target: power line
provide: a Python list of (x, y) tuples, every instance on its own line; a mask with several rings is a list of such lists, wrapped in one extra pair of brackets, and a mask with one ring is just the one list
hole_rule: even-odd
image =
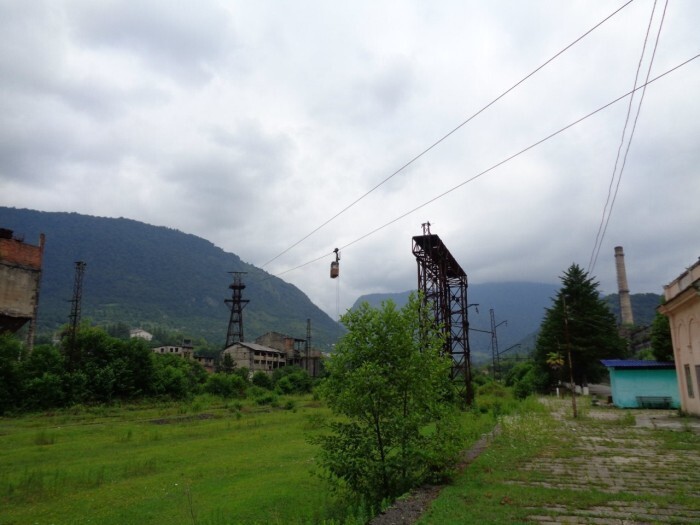
[[(367, 238), (432, 203), (490, 172), (567, 130), (613, 105), (627, 97), (681, 68), (700, 57), (699, 53), (650, 80), (589, 113), (541, 139), (515, 153), (477, 174), (465, 180), (453, 187), (410, 210), (339, 248), (343, 250)], [(299, 265), (271, 276), (277, 277), (296, 270), (326, 258), (334, 253), (331, 251)]]
[[(596, 257), (596, 252), (605, 220), (606, 214), (611, 197), (617, 170), (618, 164), (623, 146), (633, 103), (634, 97), (633, 95), (629, 101), (627, 112), (622, 132), (622, 136), (618, 148), (617, 154), (612, 173), (607, 196), (604, 206), (600, 222), (589, 261), (588, 268), (589, 273), (593, 270), (594, 262), (593, 262)], [(634, 80), (633, 87), (637, 87), (639, 75), (646, 50), (649, 34), (650, 33), (654, 14), (656, 7), (656, 0), (654, 1), (643, 44), (642, 51), (637, 67)]]
[[(627, 158), (631, 145), (640, 113), (646, 90), (646, 83), (642, 90), (632, 126), (623, 158), (622, 164), (618, 175), (614, 193), (612, 195), (612, 200), (610, 200), (610, 193), (615, 177), (621, 150), (624, 144), (626, 131), (634, 96), (630, 97), (630, 101), (621, 140), (614, 167), (607, 198), (598, 232), (589, 264), (589, 273), (592, 272), (596, 264), (602, 245), (619, 189)], [(663, 25), (668, 4), (668, 0), (666, 0), (662, 14), (646, 76), (644, 82), (648, 82), (655, 57)], [(636, 87), (639, 73), (645, 52), (654, 14), (656, 9), (656, 0), (655, 0), (646, 33), (642, 52), (635, 77), (634, 87)], [(610, 206), (608, 210), (608, 202), (610, 202)]]
[(265, 263), (260, 267), (263, 268), (291, 250), (313, 235), (354, 206), (384, 184), (404, 170), (444, 141), (486, 110), (564, 53), (610, 19), (617, 14), (635, 0), (629, 0), (616, 10), (573, 41), (516, 83), (440, 138), (373, 187), (300, 239)]

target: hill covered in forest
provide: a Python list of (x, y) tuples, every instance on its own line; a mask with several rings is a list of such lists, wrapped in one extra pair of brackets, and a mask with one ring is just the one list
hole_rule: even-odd
[[(498, 349), (502, 352), (513, 347), (506, 355), (518, 354), (523, 355), (529, 353), (534, 347), (536, 336), (547, 309), (552, 306), (552, 300), (560, 289), (560, 284), (521, 282), (508, 282), (504, 283), (470, 283), (468, 287), (468, 302), (478, 304), (478, 307), (471, 307), (468, 312), (470, 327), (470, 345), (475, 362), (486, 361), (492, 358), (491, 341), (491, 325), (490, 311), (494, 310)], [(660, 303), (661, 296), (653, 293), (631, 294), (633, 314), (636, 326), (645, 326), (650, 324), (655, 314), (655, 309)], [(398, 293), (382, 293), (360, 296), (352, 308), (356, 308), (361, 302), (368, 302), (373, 308), (390, 299), (401, 307), (407, 302), (410, 291)], [(619, 320), (619, 297), (616, 293), (601, 297)]]
[(129, 219), (93, 217), (75, 213), (49, 212), (0, 207), (0, 227), (11, 229), (28, 243), (37, 245), (41, 232), (46, 238), (38, 320), (38, 334), (52, 333), (68, 321), (75, 272), (73, 263), (80, 260), (86, 263), (83, 285), (82, 317), (98, 325), (125, 324), (133, 328), (139, 327), (175, 331), (194, 339), (203, 338), (215, 346), (225, 343), (229, 312), (223, 300), (231, 298), (231, 272), (248, 272), (243, 277), (246, 287), (242, 295), (251, 302), (244, 309), (244, 337), (248, 342), (270, 330), (305, 339), (307, 319), (311, 319), (313, 345), (326, 351), (343, 332), (343, 328), (320, 309), (298, 288), (243, 261), (235, 254), (226, 252), (204, 239), (169, 228), (153, 226)]

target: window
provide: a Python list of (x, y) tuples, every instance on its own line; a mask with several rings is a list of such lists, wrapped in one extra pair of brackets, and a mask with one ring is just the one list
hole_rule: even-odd
[(688, 397), (693, 398), (694, 396), (692, 380), (690, 366), (689, 364), (685, 364), (684, 367), (686, 384), (687, 388)]

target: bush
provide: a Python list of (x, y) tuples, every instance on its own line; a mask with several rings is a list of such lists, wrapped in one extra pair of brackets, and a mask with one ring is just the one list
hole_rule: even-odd
[(309, 393), (312, 388), (312, 379), (306, 371), (298, 370), (279, 379), (276, 384), (275, 390), (281, 394), (298, 394)]
[(263, 388), (254, 386), (247, 391), (251, 396), (256, 404), (261, 405), (269, 405), (276, 406), (278, 403), (278, 396), (273, 392)]
[(252, 384), (258, 387), (270, 390), (273, 388), (273, 384), (272, 379), (266, 372), (260, 371), (256, 371), (252, 378)]
[(456, 422), (456, 406), (444, 400), (453, 398), (454, 386), (450, 380), (451, 360), (442, 354), (443, 335), (427, 316), (427, 308), (421, 308), (420, 301), (413, 295), (405, 307), (398, 310), (392, 302), (383, 303), (381, 309), (373, 309), (366, 303), (344, 315), (341, 319), (349, 330), (336, 347), (336, 351), (327, 365), (328, 375), (319, 389), (337, 419), (329, 424), (328, 433), (310, 437), (310, 442), (320, 444), (318, 460), (323, 475), (338, 487), (348, 489), (359, 499), (376, 508), (385, 500), (390, 500), (423, 483), (447, 476), (458, 455), (461, 443), (461, 428)]
[(216, 373), (209, 376), (203, 390), (208, 393), (226, 398), (241, 398), (245, 397), (247, 384), (241, 377), (235, 374)]

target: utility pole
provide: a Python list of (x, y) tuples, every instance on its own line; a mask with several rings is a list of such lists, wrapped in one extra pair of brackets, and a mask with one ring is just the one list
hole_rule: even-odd
[[(306, 342), (305, 347), (305, 367), (307, 372), (312, 375), (312, 371), (310, 361), (311, 339), (311, 319), (307, 318)], [(315, 373), (313, 375), (315, 378)]]
[(568, 310), (565, 297), (562, 293), (562, 297), (564, 309), (564, 314), (565, 336), (568, 356), (570, 376), (570, 380), (572, 400), (572, 407), (573, 417), (577, 419), (576, 392), (576, 387), (574, 383), (573, 367), (571, 351), (571, 347), (569, 329), (569, 323)]
[(77, 332), (79, 328), (81, 317), (82, 289), (83, 279), (86, 263), (82, 261), (75, 261), (75, 272), (73, 294), (71, 301), (71, 312), (69, 318), (69, 336), (67, 354), (68, 367), (71, 371), (76, 367), (80, 359), (77, 344)]
[(507, 325), (507, 319), (497, 324), (495, 322), (495, 314), (494, 309), (490, 309), (491, 331), (491, 337), (493, 369), (493, 376), (495, 381), (500, 375), (500, 358), (498, 349), (497, 328), (503, 324)]

